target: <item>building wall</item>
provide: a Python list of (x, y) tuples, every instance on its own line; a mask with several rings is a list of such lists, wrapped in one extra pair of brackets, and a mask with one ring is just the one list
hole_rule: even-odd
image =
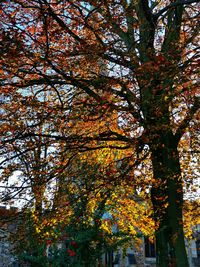
[(0, 267), (16, 267), (20, 266), (18, 265), (16, 257), (12, 254), (12, 246), (10, 242), (8, 241), (9, 237), (9, 233), (5, 230), (0, 229)]
[(16, 220), (17, 209), (14, 207), (8, 209), (4, 206), (0, 206), (0, 267), (18, 267), (19, 265), (17, 259), (14, 254), (13, 251), (13, 246), (10, 241), (10, 233), (12, 232), (14, 233), (16, 229), (17, 225), (17, 218)]
[[(108, 265), (105, 266), (108, 267), (156, 267), (156, 257), (152, 255), (154, 254), (148, 253), (146, 253), (147, 246), (145, 244), (145, 239), (143, 239), (140, 247), (134, 247), (134, 244), (128, 248), (124, 256), (124, 252), (120, 249), (116, 252), (113, 253), (114, 264)], [(191, 242), (186, 242), (187, 249), (188, 253), (189, 265), (191, 267), (200, 267), (200, 255), (198, 255), (197, 246), (198, 241), (194, 240), (189, 241)], [(130, 264), (130, 255), (134, 255), (134, 263)], [(118, 258), (119, 260), (117, 261), (114, 259)]]

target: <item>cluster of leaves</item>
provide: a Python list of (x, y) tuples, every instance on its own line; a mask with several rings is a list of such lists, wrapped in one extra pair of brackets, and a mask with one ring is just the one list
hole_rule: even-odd
[[(111, 152), (101, 153), (98, 160), (98, 152), (87, 152), (87, 156), (91, 159), (92, 167), (89, 160), (81, 155), (79, 159), (75, 157), (69, 171), (62, 174), (64, 178), (59, 180), (59, 187), (55, 193), (52, 206), (45, 210), (40, 214), (37, 210), (33, 210), (29, 215), (30, 219), (27, 223), (28, 228), (32, 225), (32, 233), (23, 233), (19, 228), (19, 233), (22, 239), (33, 239), (35, 243), (34, 247), (31, 242), (19, 249), (18, 253), (23, 254), (24, 247), (29, 247), (31, 250), (26, 252), (24, 259), (32, 262), (39, 261), (46, 264), (54, 263), (62, 266), (61, 260), (70, 266), (86, 266), (83, 264), (94, 266), (94, 262), (100, 260), (102, 255), (106, 252), (117, 249), (119, 245), (123, 246), (127, 246), (132, 239), (140, 240), (141, 234), (146, 235), (152, 235), (154, 231), (154, 224), (152, 219), (150, 210), (146, 202), (142, 203), (142, 193), (140, 197), (140, 203), (135, 199), (138, 195), (134, 193), (133, 189), (129, 184), (118, 179), (119, 171), (112, 165), (116, 162), (110, 160), (114, 158), (110, 155)], [(45, 250), (51, 250), (51, 254), (50, 258), (45, 255)], [(59, 242), (62, 244), (62, 248), (58, 249)], [(32, 254), (35, 248), (37, 257)], [(96, 158), (96, 165), (94, 165), (94, 158)], [(123, 209), (125, 205), (128, 209)], [(19, 243), (23, 244), (23, 240)]]

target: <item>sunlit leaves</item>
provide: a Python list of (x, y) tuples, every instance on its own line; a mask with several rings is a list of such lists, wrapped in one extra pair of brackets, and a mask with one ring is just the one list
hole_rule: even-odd
[[(118, 224), (119, 229), (133, 236), (137, 236), (137, 229), (147, 235), (151, 235), (151, 230), (144, 227), (146, 223), (153, 229), (153, 215), (158, 232), (168, 228), (170, 234), (165, 235), (167, 251), (167, 243), (174, 245), (168, 238), (176, 235), (171, 218), (175, 215), (177, 227), (182, 220), (182, 190), (194, 192), (199, 148), (198, 135), (199, 81), (198, 77), (199, 53), (199, 43), (198, 28), (199, 6), (198, 1), (83, 1), (21, 1), (3, 2), (1, 16), (2, 29), (1, 76), (0, 84), (4, 101), (1, 108), (2, 115), (1, 130), (1, 153), (3, 173), (2, 180), (7, 180), (14, 171), (20, 171), (29, 188), (28, 195), (34, 198), (30, 205), (39, 203), (41, 212), (36, 212), (39, 224), (36, 228), (44, 234), (50, 232), (48, 228), (59, 227), (59, 219), (68, 215), (67, 225), (76, 221), (79, 227), (82, 223), (92, 227), (97, 223), (100, 229), (109, 236), (112, 232), (112, 225)], [(48, 220), (44, 215), (46, 211), (58, 209), (58, 214), (49, 216)], [(109, 219), (103, 217), (104, 213), (110, 213)], [(150, 204), (151, 197), (153, 208)], [(65, 203), (69, 203), (66, 209)]]

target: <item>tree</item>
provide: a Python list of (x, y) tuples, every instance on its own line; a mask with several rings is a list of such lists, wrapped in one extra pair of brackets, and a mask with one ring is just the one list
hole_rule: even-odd
[[(1, 80), (2, 92), (12, 98), (12, 103), (16, 103), (16, 94), (24, 94), (24, 90), (30, 93), (32, 98), (40, 98), (40, 94), (45, 91), (55, 93), (55, 107), (50, 100), (45, 103), (46, 116), (41, 119), (47, 123), (52, 122), (52, 116), (56, 118), (55, 128), (47, 133), (34, 133), (34, 127), (27, 127), (22, 131), (15, 131), (10, 134), (11, 138), (5, 138), (2, 143), (8, 145), (12, 140), (21, 139), (25, 140), (33, 136), (42, 136), (56, 141), (60, 140), (65, 142), (65, 149), (76, 149), (80, 151), (105, 147), (123, 150), (132, 148), (133, 154), (126, 163), (135, 166), (148, 152), (151, 157), (151, 165), (153, 176), (149, 183), (156, 225), (157, 265), (163, 267), (173, 264), (177, 266), (188, 266), (184, 240), (182, 211), (183, 207), (183, 192), (184, 188), (180, 162), (180, 147), (182, 139), (189, 133), (195, 137), (192, 128), (197, 129), (198, 120), (199, 92), (198, 66), (199, 62), (199, 37), (198, 33), (199, 1), (192, 0), (162, 1), (114, 1), (50, 1), (42, 0), (36, 1), (14, 0), (0, 4), (4, 7), (1, 14), (2, 32), (2, 76)], [(97, 135), (92, 123), (100, 116), (108, 116), (113, 113), (117, 114), (119, 131), (112, 128), (108, 123), (107, 127), (100, 127)], [(78, 116), (80, 120), (90, 122), (90, 129), (74, 133), (69, 129)], [(71, 116), (70, 111), (72, 107), (78, 112)], [(4, 123), (3, 133), (9, 131)], [(62, 131), (57, 131), (60, 126)]]
[[(97, 262), (101, 262), (102, 256), (105, 253), (130, 244), (133, 239), (139, 241), (142, 234), (149, 235), (153, 234), (152, 229), (154, 225), (153, 221), (150, 217), (148, 208), (146, 203), (142, 198), (141, 194), (136, 194), (131, 184), (118, 178), (120, 170), (116, 171), (114, 158), (118, 156), (113, 157), (113, 150), (103, 149), (102, 154), (98, 151), (86, 152), (86, 155), (79, 155), (74, 158), (71, 165), (61, 173), (57, 190), (54, 194), (54, 202), (51, 208), (43, 208), (43, 213), (38, 213), (38, 210), (33, 209), (32, 212), (28, 209), (25, 210), (25, 215), (18, 230), (18, 234), (14, 236), (17, 244), (18, 253), (24, 260), (39, 266), (55, 266), (80, 266), (97, 266)], [(47, 259), (46, 254), (46, 250), (51, 250), (51, 256)], [(58, 249), (56, 245), (62, 241), (63, 245), (62, 249)], [(26, 247), (26, 251), (24, 253), (24, 247)]]

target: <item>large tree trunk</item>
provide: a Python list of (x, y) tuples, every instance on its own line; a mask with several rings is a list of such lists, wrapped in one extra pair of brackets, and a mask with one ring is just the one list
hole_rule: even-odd
[(153, 172), (155, 181), (152, 187), (151, 193), (152, 203), (153, 203), (155, 220), (157, 224), (156, 237), (157, 261), (157, 266), (162, 267), (176, 266), (177, 267), (189, 267), (185, 246), (183, 228), (182, 210), (183, 202), (183, 193), (181, 173), (179, 158), (179, 154), (177, 148), (178, 144), (178, 140), (175, 140), (173, 133), (170, 131), (162, 131), (157, 140), (151, 145)]

